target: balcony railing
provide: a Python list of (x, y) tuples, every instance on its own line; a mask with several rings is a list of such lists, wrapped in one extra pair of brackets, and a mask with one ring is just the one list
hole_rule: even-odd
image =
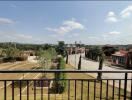
[[(83, 70), (0, 70), (0, 74), (4, 77), (4, 75), (19, 74), (38, 74), (47, 73), (52, 74), (59, 73), (63, 73), (71, 75), (75, 74), (75, 77), (78, 73), (78, 75), (81, 73), (85, 74), (94, 73), (98, 74), (99, 73), (106, 74), (111, 73), (115, 74), (116, 73), (123, 73), (124, 77), (125, 78), (103, 78), (99, 79), (91, 77), (92, 78), (67, 78), (63, 79), (49, 78), (43, 78), (39, 79), (34, 77), (27, 79), (24, 78), (20, 79), (12, 79), (14, 78), (8, 79), (0, 79), (0, 86), (1, 84), (0, 93), (0, 100), (132, 100), (132, 70), (116, 70), (112, 71), (98, 70), (93, 70), (89, 71)], [(54, 91), (52, 90), (53, 84), (53, 82), (62, 82), (60, 81), (65, 81), (66, 83), (66, 90), (63, 92), (56, 92), (61, 90), (57, 86)], [(47, 84), (47, 87), (45, 87), (44, 83)]]

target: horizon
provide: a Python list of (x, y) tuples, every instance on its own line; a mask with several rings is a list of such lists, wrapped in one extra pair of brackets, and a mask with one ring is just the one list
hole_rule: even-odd
[[(57, 43), (37, 43), (39, 44), (35, 43), (29, 43), (15, 42), (0, 42), (0, 44), (3, 43), (9, 43), (14, 44), (12, 43), (23, 45), (47, 45), (45, 44), (52, 45), (58, 45), (59, 40), (58, 42), (57, 40)], [(97, 45), (98, 46), (107, 45), (105, 46), (109, 45), (112, 46), (117, 46), (115, 45), (120, 46), (132, 45), (132, 44), (90, 44), (80, 43), (83, 45), (90, 45), (88, 46), (92, 45), (90, 46), (94, 45), (93, 46)], [(66, 45), (70, 44), (74, 45), (75, 43), (67, 43), (64, 41)], [(78, 42), (75, 44), (79, 44), (79, 42)]]
[(74, 44), (75, 41), (81, 42), (82, 44), (93, 45), (104, 45), (108, 44), (115, 45), (131, 45), (132, 43), (132, 18), (131, 20), (132, 14), (132, 1), (75, 1), (77, 2), (71, 1), (64, 1), (60, 2), (56, 1), (18, 1), (20, 2), (14, 1), (0, 1), (0, 13), (1, 11), (0, 18), (0, 43), (3, 42), (14, 42), (26, 44), (57, 44), (58, 41), (65, 41), (65, 43), (70, 44), (70, 43)]

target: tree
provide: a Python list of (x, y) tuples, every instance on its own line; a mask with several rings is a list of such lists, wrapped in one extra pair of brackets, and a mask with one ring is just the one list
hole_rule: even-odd
[(129, 51), (127, 57), (127, 58), (126, 62), (127, 60), (126, 65), (127, 70), (128, 69), (132, 69), (132, 51)]
[(68, 53), (66, 53), (66, 64), (68, 64)]
[(6, 56), (7, 57), (14, 57), (19, 56), (19, 52), (20, 54), (19, 49), (13, 47), (9, 47), (5, 50)]
[(102, 47), (102, 49), (103, 50), (105, 55), (108, 56), (110, 56), (117, 51), (118, 51), (120, 50), (116, 47), (110, 46), (106, 46)]
[(98, 61), (99, 53), (100, 55), (101, 48), (97, 46), (95, 46), (90, 48), (88, 49), (90, 50), (86, 51), (86, 57), (88, 57), (88, 58), (93, 60)]
[[(104, 52), (101, 52), (100, 56), (99, 57), (99, 66), (98, 70), (102, 70), (103, 66), (104, 58)], [(97, 78), (99, 81), (101, 79), (102, 75), (101, 71), (100, 73), (99, 71)]]
[(5, 54), (6, 60), (9, 61), (16, 61), (16, 56), (17, 58), (20, 54), (20, 50), (16, 48), (10, 47), (9, 47), (3, 51)]
[(80, 56), (78, 66), (78, 70), (81, 70), (81, 54)]
[(3, 51), (6, 51), (0, 48), (0, 57), (4, 57), (2, 56), (6, 53)]
[[(61, 73), (55, 73), (55, 80), (53, 84), (53, 86), (54, 92), (58, 93), (62, 93), (66, 90), (67, 82), (67, 81), (63, 79), (66, 79), (66, 74), (64, 73), (59, 72)], [(57, 70), (64, 70), (65, 68), (65, 62), (63, 57), (59, 57), (58, 59), (58, 63)], [(60, 80), (61, 79), (63, 80)]]
[[(44, 50), (40, 49), (36, 54), (37, 54), (37, 58), (38, 60), (39, 66), (43, 68), (43, 70), (49, 69), (49, 64), (50, 64), (52, 59), (56, 58), (57, 54), (54, 48), (48, 48), (50, 49)], [(44, 76), (45, 77), (46, 77), (46, 73), (42, 75)]]
[(58, 51), (58, 55), (62, 55), (64, 58), (66, 56), (66, 52), (65, 45), (64, 41), (60, 41), (59, 40), (58, 45), (56, 49), (57, 53)]

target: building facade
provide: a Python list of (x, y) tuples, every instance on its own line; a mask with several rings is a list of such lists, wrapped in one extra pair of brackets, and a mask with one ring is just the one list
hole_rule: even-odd
[(128, 69), (132, 69), (132, 52), (123, 50), (119, 50), (121, 51), (116, 52), (113, 54), (112, 55), (112, 65), (122, 66), (123, 67)]

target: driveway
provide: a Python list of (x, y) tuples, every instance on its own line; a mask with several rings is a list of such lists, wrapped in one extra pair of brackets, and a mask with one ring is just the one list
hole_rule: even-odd
[[(91, 61), (85, 58), (84, 55), (85, 54), (82, 54), (82, 58), (81, 61), (82, 59), (81, 66), (82, 70), (98, 70), (99, 62)], [(125, 74), (123, 73), (104, 73), (103, 75), (102, 73), (102, 78), (107, 78), (108, 79), (112, 78), (119, 79), (124, 79), (125, 78)], [(77, 69), (79, 59), (80, 55), (81, 54), (77, 54), (75, 55), (69, 55), (69, 59), (68, 63), (75, 67)], [(119, 67), (113, 66), (110, 67), (104, 64), (103, 65), (103, 70), (124, 70), (124, 69)], [(131, 88), (131, 81), (128, 81), (128, 85), (127, 83), (128, 88), (127, 88), (130, 92)], [(97, 74), (91, 73), (87, 73), (90, 75), (96, 78), (97, 76)], [(128, 76), (128, 78), (132, 79), (132, 73), (129, 73)], [(118, 79), (115, 84), (116, 87), (118, 87), (119, 83)], [(122, 81), (122, 84), (121, 86), (123, 89), (124, 85), (124, 81)], [(111, 85), (112, 85), (112, 81), (108, 83), (110, 84)]]

